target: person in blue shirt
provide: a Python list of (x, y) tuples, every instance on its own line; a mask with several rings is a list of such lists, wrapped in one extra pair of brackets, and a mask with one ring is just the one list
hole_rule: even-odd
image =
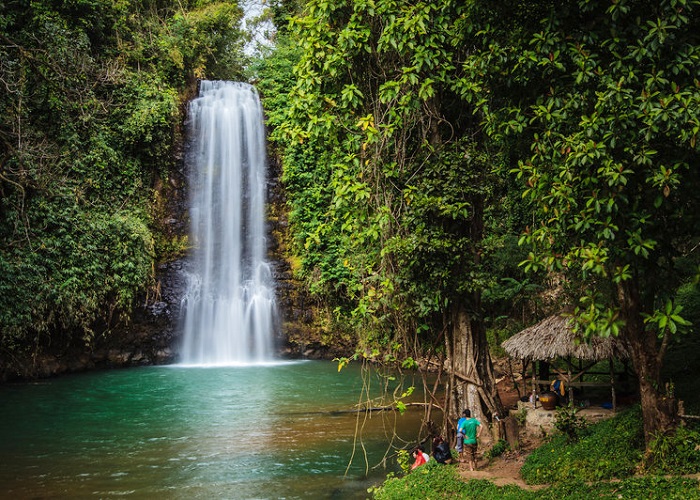
[(459, 455), (459, 461), (462, 462), (463, 460), (462, 454), (463, 450), (464, 439), (464, 435), (461, 428), (463, 423), (466, 421), (467, 417), (466, 415), (470, 411), (465, 409), (462, 413), (462, 417), (457, 421), (457, 434), (455, 447)]

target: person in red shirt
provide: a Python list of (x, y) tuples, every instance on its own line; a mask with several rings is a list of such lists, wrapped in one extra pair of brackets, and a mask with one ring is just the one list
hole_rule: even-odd
[(423, 452), (423, 451), (420, 447), (416, 447), (412, 452), (412, 455), (414, 459), (414, 462), (411, 468), (412, 471), (421, 465), (425, 464), (429, 458), (429, 456)]

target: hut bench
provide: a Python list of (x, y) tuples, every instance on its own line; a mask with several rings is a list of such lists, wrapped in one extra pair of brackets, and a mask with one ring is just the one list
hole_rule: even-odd
[[(591, 382), (575, 381), (569, 382), (565, 379), (559, 378), (564, 382), (566, 387), (609, 387), (613, 385), (611, 382)], [(533, 381), (535, 384), (544, 385), (549, 385), (551, 382), (551, 380), (541, 380), (537, 379)]]

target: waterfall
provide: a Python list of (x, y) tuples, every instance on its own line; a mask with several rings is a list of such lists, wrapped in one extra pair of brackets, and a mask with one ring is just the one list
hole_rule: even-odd
[(194, 252), (188, 290), (183, 300), (184, 332), (180, 363), (198, 365), (232, 365), (260, 363), (271, 359), (276, 316), (274, 285), (270, 267), (266, 259), (265, 199), (266, 169), (265, 134), (262, 109), (255, 87), (244, 83), (220, 81), (201, 81), (199, 96), (190, 103), (188, 114), (189, 148), (187, 158), (190, 175), (191, 203), (190, 207), (191, 235)]

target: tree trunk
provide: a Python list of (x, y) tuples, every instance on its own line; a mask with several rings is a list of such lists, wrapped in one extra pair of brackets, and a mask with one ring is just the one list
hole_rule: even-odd
[(637, 290), (633, 285), (620, 289), (623, 316), (626, 321), (624, 337), (628, 344), (634, 369), (638, 378), (639, 390), (646, 446), (657, 434), (665, 434), (673, 430), (677, 426), (678, 420), (677, 402), (672, 394), (662, 384), (661, 370), (663, 363), (663, 352), (660, 356), (656, 332), (646, 330), (642, 319)]
[(478, 419), (484, 424), (492, 419), (494, 415), (504, 416), (503, 408), (497, 392), (492, 363), (484, 329), (478, 322), (472, 320), (462, 305), (456, 305), (451, 314), (451, 323), (446, 340), (448, 358), (447, 362), (450, 375), (450, 401), (448, 407), (448, 416), (451, 425), (454, 425), (464, 409), (470, 409), (472, 416)]

